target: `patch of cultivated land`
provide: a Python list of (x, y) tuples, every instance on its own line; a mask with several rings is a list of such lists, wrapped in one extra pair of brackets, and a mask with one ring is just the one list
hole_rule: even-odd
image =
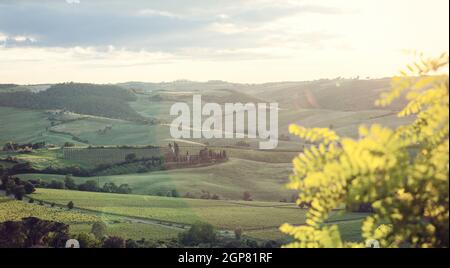
[[(60, 133), (67, 133), (87, 141), (91, 144), (98, 145), (139, 145), (158, 144), (158, 142), (170, 137), (169, 129), (155, 125), (141, 124), (120, 120), (101, 118), (88, 117), (83, 119), (73, 121), (65, 123), (52, 127), (51, 130)], [(112, 128), (100, 134), (99, 132), (105, 129), (107, 126)]]
[[(282, 151), (272, 150), (274, 151), (268, 150), (266, 151), (250, 149), (225, 148), (229, 157), (249, 160), (270, 163), (291, 163), (293, 158), (299, 154), (300, 150), (294, 152), (294, 150), (299, 148), (299, 146), (293, 146), (292, 151)], [(216, 149), (215, 147), (211, 147), (212, 149)], [(216, 148), (219, 149), (221, 148)]]
[[(353, 219), (355, 220), (350, 219), (350, 220), (339, 222), (329, 223), (334, 224), (338, 226), (340, 234), (344, 241), (358, 242), (362, 242), (363, 240), (361, 233), (361, 229), (363, 220), (361, 219)], [(282, 233), (276, 228), (268, 228), (266, 229), (251, 230), (244, 233), (247, 236), (255, 239), (268, 240), (272, 240), (281, 241), (285, 243), (292, 241), (292, 237)]]
[(144, 238), (148, 241), (164, 241), (176, 238), (178, 234), (181, 230), (176, 228), (172, 228), (160, 225), (132, 222), (124, 220), (119, 217), (110, 216), (106, 217), (97, 216), (97, 213), (84, 213), (78, 210), (68, 210), (63, 203), (58, 206), (52, 207), (47, 203), (40, 205), (38, 201), (31, 204), (25, 201), (19, 201), (8, 198), (4, 196), (0, 196), (0, 222), (11, 221), (18, 221), (27, 217), (36, 217), (45, 220), (55, 221), (65, 223), (69, 225), (71, 234), (90, 233), (93, 223), (101, 221), (105, 222), (107, 226), (107, 235), (113, 235), (122, 237), (126, 239), (133, 239), (138, 240)]
[[(165, 193), (175, 188), (182, 195), (189, 193), (199, 197), (202, 190), (218, 195), (223, 199), (230, 199), (237, 200), (242, 199), (244, 190), (250, 192), (254, 200), (269, 201), (273, 201), (277, 202), (283, 199), (290, 200), (294, 192), (286, 189), (285, 185), (288, 180), (288, 175), (291, 173), (292, 165), (287, 163), (278, 164), (253, 161), (231, 158), (229, 161), (221, 164), (199, 168), (192, 168), (162, 171), (138, 174), (131, 174), (111, 176), (104, 176), (87, 178), (73, 177), (77, 183), (81, 183), (87, 180), (99, 180), (101, 185), (107, 182), (113, 182), (117, 184), (129, 184), (132, 188), (134, 194), (156, 195), (161, 192)], [(59, 175), (37, 174), (22, 174), (18, 176), (23, 179), (41, 179), (46, 181), (57, 180), (63, 181), (65, 176)]]
[[(26, 154), (10, 152), (3, 152), (3, 155), (0, 154), (1, 157), (5, 157), (10, 156), (15, 158), (21, 162), (29, 162), (33, 168), (40, 170), (47, 168), (47, 167), (60, 168), (77, 165), (79, 164), (75, 162), (63, 159), (62, 154), (62, 149), (49, 149), (51, 150), (44, 149), (40, 149)], [(88, 163), (83, 167), (94, 167)]]
[[(112, 236), (117, 236), (129, 239), (139, 240), (143, 238), (149, 241), (164, 241), (170, 239), (176, 239), (181, 231), (176, 229), (160, 226), (148, 224), (137, 223), (123, 222), (116, 223), (115, 221), (111, 223), (107, 223), (107, 235)], [(92, 226), (87, 224), (74, 224), (70, 226), (70, 232), (75, 234), (82, 233), (90, 233)]]
[[(202, 200), (134, 195), (125, 195), (46, 189), (39, 189), (31, 196), (36, 199), (63, 205), (72, 200), (77, 208), (101, 212), (107, 216), (114, 214), (138, 218), (185, 224), (192, 224), (196, 222), (205, 222), (210, 223), (218, 228), (232, 230), (238, 227), (248, 230), (254, 230), (272, 228), (278, 228), (282, 223), (304, 224), (306, 211), (291, 204), (286, 204), (271, 202), (258, 202)], [(361, 218), (366, 214), (358, 213), (344, 213), (336, 212), (330, 220), (347, 220)]]
[[(388, 127), (395, 128), (401, 125), (409, 124), (412, 120), (412, 117), (400, 118), (397, 116), (397, 112), (386, 109), (387, 110), (380, 110), (376, 109), (370, 110), (344, 111), (324, 109), (296, 109), (294, 110), (284, 110), (279, 113), (280, 120), (279, 124), (281, 133), (286, 133), (290, 124), (296, 123), (295, 124), (311, 128), (331, 128), (342, 136), (355, 138), (358, 137), (358, 126), (362, 124), (370, 125), (375, 124), (381, 124)], [(296, 141), (299, 139), (294, 137), (291, 141)]]
[(40, 205), (36, 202), (32, 204), (26, 203), (22, 201), (13, 200), (3, 196), (0, 196), (0, 222), (11, 221), (17, 221), (27, 217), (37, 217), (44, 220), (49, 220), (61, 222), (69, 224), (78, 223), (91, 224), (94, 222), (100, 221), (100, 218), (93, 215), (89, 215), (72, 211), (66, 209), (60, 208), (51, 208), (47, 206)]
[(2, 145), (9, 141), (24, 142), (34, 140), (40, 137), (48, 126), (51, 124), (46, 119), (44, 112), (40, 111), (36, 111), (30, 110), (20, 109), (5, 107), (0, 107), (0, 144)]

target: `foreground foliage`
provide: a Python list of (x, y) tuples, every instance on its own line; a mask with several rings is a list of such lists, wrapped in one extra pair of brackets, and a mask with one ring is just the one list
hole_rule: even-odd
[(69, 226), (63, 223), (52, 221), (48, 221), (33, 217), (23, 218), (21, 221), (7, 221), (0, 224), (0, 248), (19, 248), (42, 247), (63, 247), (65, 242), (69, 239), (68, 230), (69, 230)]
[[(415, 116), (415, 121), (410, 125), (402, 126), (395, 130), (376, 125), (370, 127), (360, 126), (358, 140), (339, 137), (334, 131), (327, 129), (307, 129), (293, 124), (290, 128), (291, 133), (316, 144), (294, 159), (294, 173), (290, 178), (289, 188), (299, 191), (298, 204), (305, 202), (311, 204), (305, 226), (282, 225), (281, 231), (294, 237), (296, 241), (285, 247), (363, 247), (364, 244), (348, 243), (342, 240), (337, 225), (323, 225), (333, 209), (345, 203), (348, 207), (357, 207), (369, 203), (375, 212), (366, 218), (362, 226), (363, 237), (368, 240), (375, 239), (379, 241), (382, 247), (448, 247), (449, 229), (449, 137), (449, 109), (448, 72), (448, 55), (443, 55), (438, 58), (422, 61), (407, 67), (410, 73), (402, 72), (401, 76), (393, 78), (391, 91), (383, 94), (377, 102), (378, 106), (386, 106), (403, 95), (409, 101), (405, 108), (398, 113), (398, 117)], [(445, 74), (438, 74), (443, 69)]]

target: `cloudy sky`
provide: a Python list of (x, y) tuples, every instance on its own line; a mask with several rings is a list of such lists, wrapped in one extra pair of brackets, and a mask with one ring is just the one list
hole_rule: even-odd
[(342, 77), (380, 77), (392, 75), (412, 59), (411, 51), (421, 51), (433, 56), (449, 50), (449, 0), (215, 0), (39, 0), (0, 0), (0, 83), (49, 83), (69, 81), (104, 83), (130, 81), (168, 81), (183, 79), (203, 81), (212, 80), (222, 80), (250, 83)]

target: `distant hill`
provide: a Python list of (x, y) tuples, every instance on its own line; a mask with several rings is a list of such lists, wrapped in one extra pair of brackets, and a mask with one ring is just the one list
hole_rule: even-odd
[(18, 86), (15, 84), (0, 84), (0, 90), (5, 89), (7, 89), (12, 88)]
[[(228, 95), (235, 95), (231, 99), (239, 99), (239, 93), (243, 98), (242, 102), (253, 100), (262, 100), (266, 102), (278, 102), (283, 108), (322, 109), (345, 111), (353, 111), (373, 109), (378, 109), (374, 104), (381, 92), (386, 91), (390, 89), (391, 78), (384, 78), (380, 79), (326, 79), (311, 81), (287, 82), (278, 82), (259, 84), (244, 84), (232, 83), (221, 81), (196, 82), (183, 80), (171, 82), (157, 83), (130, 82), (118, 84), (120, 86), (129, 89), (138, 89), (150, 92), (179, 91), (192, 91), (191, 93), (205, 94), (210, 95), (211, 91), (228, 91)], [(398, 100), (388, 109), (398, 110), (406, 104), (402, 100)]]
[(251, 96), (244, 93), (229, 89), (203, 89), (205, 90), (179, 91), (172, 91), (164, 90), (156, 91), (149, 95), (150, 100), (155, 100), (173, 102), (184, 102), (188, 103), (192, 102), (193, 95), (197, 94), (202, 96), (202, 102), (217, 103), (221, 104), (228, 103), (257, 103), (262, 101), (255, 96)]
[(231, 89), (240, 88), (241, 84), (231, 83), (225, 81), (221, 81), (217, 80), (205, 82), (198, 82), (186, 80), (179, 80), (171, 82), (150, 83), (144, 82), (132, 82), (120, 83), (116, 85), (129, 89), (141, 89), (149, 91), (159, 91), (163, 90), (176, 91), (180, 91), (193, 90), (197, 91), (210, 90)]
[[(384, 78), (382, 79), (363, 80), (355, 79), (338, 79), (328, 80), (328, 79), (305, 82), (289, 82), (271, 83), (256, 85), (250, 85), (242, 86), (239, 90), (249, 95), (256, 96), (261, 99), (268, 101), (275, 101), (285, 108), (302, 109), (320, 109), (344, 111), (354, 111), (376, 109), (381, 109), (373, 104), (379, 97), (382, 92), (390, 90), (391, 86), (391, 78)], [(390, 110), (398, 110), (405, 105), (405, 100), (398, 100), (389, 107)]]
[(65, 109), (76, 113), (106, 117), (135, 121), (145, 121), (145, 118), (140, 115), (129, 106), (128, 102), (136, 100), (135, 95), (128, 91), (120, 87), (112, 85), (100, 85), (71, 83), (53, 85), (49, 88), (38, 92), (26, 91), (0, 92), (0, 106), (45, 110), (48, 109)]

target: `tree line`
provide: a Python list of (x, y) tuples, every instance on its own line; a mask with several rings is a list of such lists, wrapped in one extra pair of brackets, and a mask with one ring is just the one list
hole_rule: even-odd
[(12, 195), (18, 200), (22, 200), (25, 195), (35, 192), (35, 187), (32, 183), (25, 181), (24, 181), (17, 177), (14, 177), (5, 175), (0, 178), (0, 190), (1, 190), (5, 191), (6, 195)]
[(123, 184), (117, 185), (112, 182), (107, 182), (100, 186), (97, 180), (88, 180), (81, 184), (77, 184), (71, 175), (66, 175), (64, 181), (53, 180), (50, 182), (46, 182), (39, 179), (37, 180), (29, 180), (28, 182), (32, 184), (36, 188), (59, 189), (63, 190), (63, 189), (79, 191), (94, 192), (112, 193), (123, 194), (132, 194), (132, 188), (127, 184)]

